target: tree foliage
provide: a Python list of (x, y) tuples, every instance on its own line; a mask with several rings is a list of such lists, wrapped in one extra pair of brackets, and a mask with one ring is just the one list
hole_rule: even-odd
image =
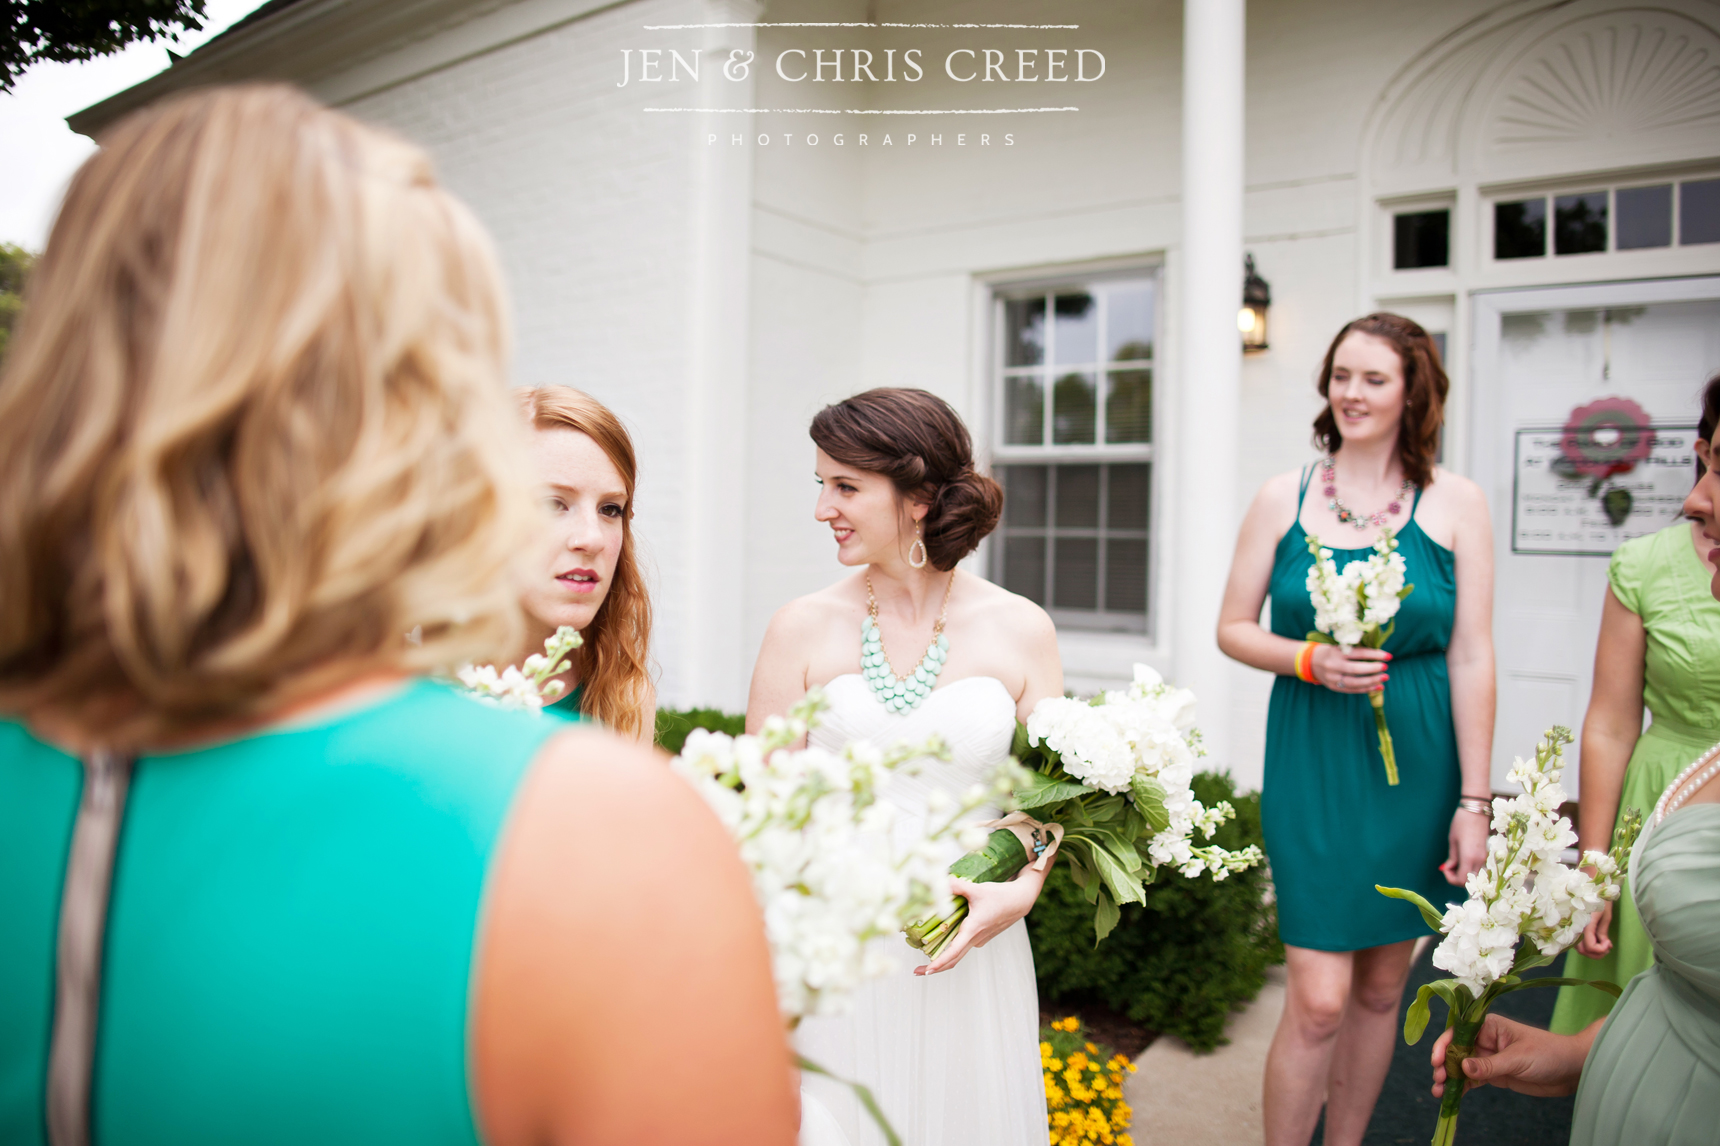
[(0, 242), (0, 364), (4, 361), (12, 332), (22, 308), (24, 285), (36, 257), (22, 247)]
[(207, 0), (0, 0), (8, 33), (0, 39), (0, 91), (8, 91), (30, 65), (42, 60), (66, 62), (88, 60), (115, 52), (136, 41), (147, 41), (201, 29)]

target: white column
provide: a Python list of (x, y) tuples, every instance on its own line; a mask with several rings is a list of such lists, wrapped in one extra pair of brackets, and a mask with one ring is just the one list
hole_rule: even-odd
[[(687, 145), (695, 149), (689, 302), (690, 357), (686, 403), (679, 413), (685, 427), (685, 527), (677, 572), (685, 621), (676, 702), (743, 710), (750, 671), (743, 642), (742, 586), (746, 583), (745, 431), (750, 357), (750, 233), (753, 175), (752, 147), (728, 145), (730, 133), (753, 133), (751, 115), (717, 114), (697, 117)], [(757, 52), (753, 28), (710, 29), (704, 68), (718, 70), (732, 51)], [(751, 107), (756, 57), (744, 82), (706, 81), (696, 91), (710, 106)], [(694, 6), (703, 22), (732, 23), (758, 20), (763, 6), (750, 0), (714, 0)], [(719, 133), (720, 145), (706, 145), (706, 132)]]
[(1216, 647), (1215, 628), (1236, 530), (1239, 400), (1242, 349), (1236, 320), (1241, 294), (1244, 133), (1244, 0), (1185, 0), (1184, 15), (1180, 368), (1176, 405), (1175, 491), (1174, 586), (1170, 632), (1176, 682), (1196, 691), (1202, 728), (1216, 765), (1229, 765), (1231, 707), (1230, 664)]

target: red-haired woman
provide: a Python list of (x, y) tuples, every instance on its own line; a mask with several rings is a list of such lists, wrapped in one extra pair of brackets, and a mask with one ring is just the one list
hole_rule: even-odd
[[(1277, 890), (1280, 933), (1287, 947), (1288, 997), (1265, 1069), (1264, 1110), (1268, 1146), (1304, 1146), (1326, 1106), (1325, 1142), (1337, 1146), (1360, 1143), (1388, 1068), (1413, 942), (1426, 928), (1413, 906), (1378, 895), (1375, 884), (1412, 888), (1437, 904), (1484, 861), (1489, 819), (1489, 764), (1495, 705), (1494, 657), (1491, 639), (1492, 555), (1488, 508), (1477, 485), (1435, 465), (1448, 382), (1430, 336), (1406, 317), (1381, 313), (1358, 318), (1339, 331), (1324, 360), (1318, 388), (1326, 404), (1314, 422), (1314, 441), (1326, 456), (1308, 467), (1272, 478), (1259, 491), (1241, 528), (1219, 624), (1219, 645), (1230, 657), (1277, 675), (1268, 716), (1262, 817)], [(1306, 540), (1316, 534), (1340, 567), (1365, 556), (1383, 527), (1395, 531), (1414, 591), (1402, 603), (1393, 635), (1381, 651), (1311, 643), (1304, 636), (1316, 626), (1306, 579), (1312, 560)], [(1382, 688), (1402, 782), (1388, 785), (1367, 693)], [(1258, 622), (1270, 595), (1271, 630)]]
[(531, 632), (527, 653), (542, 650), (544, 640), (563, 624), (580, 630), (585, 643), (573, 656), (564, 694), (549, 709), (567, 717), (592, 719), (627, 736), (649, 743), (654, 728), (655, 694), (647, 666), (652, 610), (630, 532), (638, 468), (630, 436), (614, 413), (593, 397), (567, 386), (545, 386), (522, 391), (519, 399), (532, 425), (532, 463), (550, 514), (542, 535), (544, 563), (522, 596)]

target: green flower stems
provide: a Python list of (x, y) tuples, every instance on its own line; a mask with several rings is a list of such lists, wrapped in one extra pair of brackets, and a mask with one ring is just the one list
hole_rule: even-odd
[(1383, 686), (1369, 693), (1369, 700), (1372, 707), (1378, 735), (1379, 749), (1383, 759), (1389, 786), (1399, 785), (1399, 775), (1395, 759), (1395, 752), (1384, 711)]
[(1482, 1018), (1475, 1021), (1459, 1021), (1451, 1024), (1453, 1035), (1445, 1054), (1446, 1084), (1432, 1141), (1435, 1146), (1451, 1146), (1455, 1141), (1456, 1128), (1462, 1097), (1467, 1087), (1467, 1080), (1461, 1064), (1474, 1053), (1475, 1047), (1485, 1016), (1484, 1008)]
[[(1019, 838), (1008, 829), (996, 829), (990, 835), (981, 851), (965, 854), (951, 866), (950, 874), (976, 883), (1008, 881), (1028, 864), (1028, 856)], [(967, 899), (958, 896), (955, 906), (943, 916), (934, 916), (907, 929), (908, 943), (935, 959), (957, 932), (969, 909)]]

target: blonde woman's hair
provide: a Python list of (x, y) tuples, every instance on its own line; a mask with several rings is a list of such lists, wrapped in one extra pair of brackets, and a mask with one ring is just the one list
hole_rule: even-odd
[(531, 499), (506, 394), (504, 294), (489, 240), (468, 210), (435, 185), (424, 153), (282, 86), (243, 86), (180, 95), (126, 118), (75, 176), (29, 289), (0, 390), (0, 711), (69, 718), (84, 736), (119, 747), (268, 712), (373, 672), (438, 670), (514, 648), (524, 635), (510, 559), (531, 535)]
[(625, 734), (643, 739), (654, 730), (646, 728), (653, 693), (649, 670), (649, 644), (652, 620), (649, 595), (635, 550), (632, 524), (637, 476), (636, 454), (627, 430), (613, 412), (597, 399), (572, 387), (555, 385), (519, 390), (519, 402), (532, 426), (538, 429), (568, 429), (587, 435), (599, 446), (623, 479), (626, 499), (621, 546), (609, 591), (583, 635), (586, 644), (576, 652), (576, 667), (583, 689), (580, 699), (580, 711)]

